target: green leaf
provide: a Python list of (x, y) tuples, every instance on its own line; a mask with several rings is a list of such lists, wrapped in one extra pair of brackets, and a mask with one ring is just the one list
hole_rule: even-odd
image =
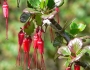
[(40, 4), (40, 8), (43, 9), (44, 8), (44, 4), (45, 4), (44, 0), (41, 0)]
[(56, 36), (56, 38), (54, 40), (53, 45), (54, 47), (61, 46), (62, 42), (63, 42), (63, 38), (60, 36)]
[(70, 25), (70, 29), (78, 29), (78, 25), (75, 23), (73, 21)]
[(65, 56), (71, 55), (71, 53), (68, 47), (67, 46), (63, 46), (59, 48), (57, 53)]
[(79, 31), (83, 31), (85, 29), (86, 25), (81, 23), (82, 24), (78, 24), (78, 27)]
[(41, 14), (37, 14), (35, 17), (36, 23), (37, 25), (41, 26), (42, 24)]
[(64, 4), (64, 0), (54, 0), (56, 6), (60, 7)]
[(70, 60), (66, 60), (65, 64), (64, 64), (67, 68), (70, 63)]
[(32, 14), (36, 14), (41, 12), (34, 10), (36, 9), (30, 8), (26, 8), (22, 11), (24, 12), (28, 12)]
[(34, 29), (35, 27), (33, 22), (31, 20), (30, 25), (29, 27), (28, 25), (28, 27), (24, 29), (24, 31), (27, 35), (31, 35), (34, 31)]
[(72, 22), (70, 26), (70, 33), (74, 35), (79, 33), (83, 31), (85, 29), (86, 25), (81, 23), (79, 24), (75, 24), (77, 23)]
[(48, 2), (48, 0), (45, 0), (45, 6), (47, 6)]
[(78, 54), (78, 53), (81, 49), (83, 44), (81, 39), (77, 38), (75, 38), (69, 42), (68, 46), (71, 52), (77, 54)]
[(57, 52), (54, 57), (54, 61), (55, 60), (60, 56)]
[(84, 63), (90, 65), (90, 54), (89, 53), (85, 53), (79, 60)]
[(71, 29), (70, 32), (72, 35), (76, 35), (76, 34), (80, 33), (79, 29)]
[(27, 1), (27, 5), (29, 8), (33, 8), (29, 2), (30, 1)]
[(54, 0), (48, 0), (47, 8), (48, 7), (50, 9), (54, 8), (55, 6)]
[(28, 3), (34, 8), (38, 8), (36, 9), (40, 8), (40, 0), (28, 0)]
[(85, 47), (82, 49), (86, 50), (86, 52), (90, 54), (90, 45)]

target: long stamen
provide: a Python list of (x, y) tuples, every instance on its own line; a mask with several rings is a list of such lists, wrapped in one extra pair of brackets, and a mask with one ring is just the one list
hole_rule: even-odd
[(44, 70), (46, 70), (44, 61), (43, 54), (41, 54), (41, 68), (42, 66), (41, 70), (43, 69), (43, 65), (44, 66)]
[(6, 18), (6, 39), (8, 39), (8, 18)]

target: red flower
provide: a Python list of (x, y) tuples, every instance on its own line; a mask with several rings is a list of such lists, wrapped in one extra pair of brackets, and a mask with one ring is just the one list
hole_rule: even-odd
[(8, 5), (6, 1), (7, 0), (4, 0), (2, 8), (3, 8), (3, 14), (6, 20), (6, 39), (8, 39), (8, 13), (9, 9), (8, 11)]
[(76, 64), (74, 66), (74, 70), (80, 70), (80, 66)]

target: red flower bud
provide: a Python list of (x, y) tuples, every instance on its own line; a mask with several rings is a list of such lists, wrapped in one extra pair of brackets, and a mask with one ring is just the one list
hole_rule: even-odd
[(74, 70), (80, 70), (80, 66), (75, 64), (74, 66)]
[(3, 7), (3, 14), (6, 19), (6, 37), (8, 40), (8, 13), (9, 9), (8, 11), (8, 5), (6, 1), (4, 1), (3, 4), (2, 9)]
[(23, 42), (24, 36), (24, 35), (23, 31), (21, 30), (18, 34), (18, 41), (20, 48)]
[(8, 11), (8, 5), (6, 1), (4, 1), (3, 4), (2, 9), (3, 7), (3, 14), (6, 19), (8, 17), (8, 13), (9, 9)]
[(24, 52), (29, 52), (30, 48), (30, 47), (32, 40), (30, 37), (28, 37), (24, 39), (23, 42)]

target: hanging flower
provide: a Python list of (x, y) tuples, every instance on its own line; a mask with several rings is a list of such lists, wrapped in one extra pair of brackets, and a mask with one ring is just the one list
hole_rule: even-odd
[(19, 46), (18, 50), (17, 63), (18, 64), (20, 65), (21, 57), (21, 48), (24, 38), (25, 35), (22, 29), (21, 29), (19, 33), (18, 34), (18, 42)]
[(8, 20), (9, 12), (9, 8), (6, 0), (4, 0), (2, 8), (3, 8), (3, 14), (6, 20), (6, 39), (8, 39)]
[(30, 49), (31, 44), (32, 40), (30, 36), (29, 36), (25, 38), (24, 37), (23, 44), (24, 56), (24, 68), (26, 68), (25, 65), (26, 67), (26, 62), (28, 62), (28, 68), (30, 65), (30, 61), (31, 63), (29, 55)]

